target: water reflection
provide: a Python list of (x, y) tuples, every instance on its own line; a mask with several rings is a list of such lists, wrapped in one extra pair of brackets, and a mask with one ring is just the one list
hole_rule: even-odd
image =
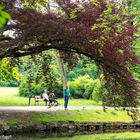
[(87, 133), (79, 135), (75, 134), (73, 136), (72, 132), (71, 134), (67, 133), (68, 134), (60, 133), (53, 133), (47, 134), (44, 132), (40, 133), (35, 133), (34, 135), (32, 134), (33, 135), (28, 134), (22, 135), (13, 136), (12, 139), (15, 140), (140, 140), (140, 132), (123, 132), (119, 133), (121, 132), (111, 133), (106, 133), (96, 134), (98, 133), (91, 134), (87, 134)]

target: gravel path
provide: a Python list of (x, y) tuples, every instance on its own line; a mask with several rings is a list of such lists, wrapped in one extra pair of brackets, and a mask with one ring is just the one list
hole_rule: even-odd
[[(46, 106), (0, 106), (0, 112), (9, 112), (7, 111), (12, 112), (33, 112), (31, 111), (40, 112), (46, 112), (51, 111), (64, 110), (64, 107), (62, 106), (54, 106), (50, 107)], [(103, 110), (103, 107), (101, 106), (70, 106), (69, 105), (68, 110)], [(115, 108), (111, 107), (107, 107), (107, 110), (112, 110)], [(133, 108), (136, 109), (140, 110), (140, 108)], [(120, 109), (122, 109), (121, 107)]]
[[(1, 106), (0, 109), (0, 111), (4, 111), (8, 112), (6, 111), (19, 112), (30, 112), (34, 111), (39, 112), (44, 112), (51, 111), (64, 110), (64, 107), (63, 106), (59, 106), (53, 107), (55, 106), (50, 107), (46, 106), (17, 106), (13, 107), (15, 106), (10, 107), (12, 106), (5, 107)], [(100, 106), (70, 106), (69, 105), (68, 110), (101, 110), (104, 108)], [(114, 109), (112, 108), (107, 108), (110, 109)]]

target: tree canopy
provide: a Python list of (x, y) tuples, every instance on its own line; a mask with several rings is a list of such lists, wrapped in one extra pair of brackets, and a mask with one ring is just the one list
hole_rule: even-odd
[[(134, 33), (137, 32), (137, 25), (133, 23), (135, 15), (130, 15), (124, 11), (125, 6), (118, 3), (110, 2), (103, 0), (80, 1), (66, 0), (57, 0), (55, 7), (60, 9), (57, 11), (54, 9), (48, 12), (36, 9), (30, 8), (22, 8), (22, 2), (17, 4), (19, 5), (14, 8), (15, 4), (7, 4), (7, 9), (11, 15), (12, 19), (11, 23), (4, 27), (5, 29), (13, 33), (13, 37), (9, 39), (0, 41), (0, 45), (1, 47), (0, 58), (9, 57), (17, 57), (39, 53), (45, 50), (48, 50), (53, 48), (59, 50), (66, 52), (72, 52), (86, 55), (95, 61), (97, 67), (103, 71), (105, 81), (105, 85), (108, 91), (107, 96), (107, 100), (111, 100), (110, 104), (114, 106), (119, 106), (136, 107), (137, 103), (137, 97), (139, 90), (139, 85), (137, 81), (132, 77), (131, 70), (132, 66), (136, 66), (140, 62), (134, 51), (133, 42), (139, 37)], [(4, 4), (7, 0), (3, 0)]]

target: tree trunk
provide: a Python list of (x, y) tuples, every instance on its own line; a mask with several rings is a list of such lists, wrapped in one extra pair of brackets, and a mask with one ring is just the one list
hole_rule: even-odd
[(67, 85), (67, 81), (66, 74), (63, 62), (63, 60), (61, 59), (59, 51), (57, 51), (57, 58), (60, 72), (61, 78), (63, 85), (63, 96), (64, 94), (64, 89), (65, 89)]

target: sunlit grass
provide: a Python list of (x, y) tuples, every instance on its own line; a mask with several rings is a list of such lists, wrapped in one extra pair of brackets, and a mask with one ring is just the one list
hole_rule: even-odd
[(0, 106), (24, 106), (28, 104), (28, 98), (22, 97), (21, 98), (18, 94), (18, 88), (14, 88), (0, 87)]
[(129, 117), (125, 111), (121, 111), (109, 110), (106, 112), (105, 112), (101, 110), (70, 110), (68, 111), (56, 111), (44, 113), (41, 113), (33, 112), (31, 118), (33, 122), (43, 122), (60, 121), (69, 121), (86, 122), (128, 122), (132, 121), (130, 117), (130, 115)]
[[(83, 105), (81, 106), (85, 105), (89, 106), (94, 105), (101, 105), (101, 102), (98, 103), (93, 100), (79, 99), (70, 99), (69, 101), (69, 105), (72, 106), (79, 106)], [(62, 106), (64, 103), (64, 99), (58, 99), (59, 102)]]
[(13, 88), (7, 87), (0, 87), (0, 97), (3, 98), (16, 97), (18, 94), (18, 88), (11, 87)]
[[(25, 97), (20, 97), (18, 93), (18, 88), (1, 87), (0, 87), (0, 106), (28, 106), (29, 99)], [(96, 103), (96, 102), (92, 100), (80, 99), (73, 99), (69, 101), (69, 105), (71, 106), (92, 105), (101, 105), (101, 103)], [(64, 102), (64, 100), (62, 99), (58, 99), (59, 104), (63, 106)], [(35, 104), (34, 98), (32, 98), (31, 101), (31, 106), (34, 106)], [(40, 102), (39, 105), (44, 106), (45, 104), (45, 102)]]

